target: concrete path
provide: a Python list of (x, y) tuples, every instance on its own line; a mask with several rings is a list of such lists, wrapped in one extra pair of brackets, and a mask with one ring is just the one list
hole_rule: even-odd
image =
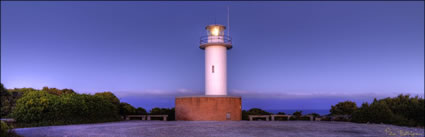
[(96, 137), (94, 136), (119, 137), (286, 137), (304, 137), (308, 136), (327, 137), (339, 137), (348, 136), (359, 137), (363, 136), (372, 137), (395, 136), (424, 136), (424, 128), (413, 128), (403, 127), (381, 124), (361, 124), (345, 122), (291, 121), (247, 121), (231, 122), (227, 121), (223, 122), (205, 121), (207, 122), (167, 121), (141, 121), (133, 120), (131, 121), (113, 122), (109, 123), (93, 124), (68, 125), (62, 126), (53, 126), (29, 128), (21, 128), (15, 129), (17, 134), (27, 137), (38, 137), (42, 136), (53, 137)]

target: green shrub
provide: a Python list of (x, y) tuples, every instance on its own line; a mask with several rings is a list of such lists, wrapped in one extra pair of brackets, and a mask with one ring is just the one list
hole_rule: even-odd
[(135, 108), (131, 105), (127, 103), (123, 102), (121, 102), (119, 106), (120, 115), (123, 116), (136, 114), (136, 108)]
[(369, 107), (369, 121), (372, 123), (390, 123), (392, 116), (393, 115), (390, 109), (386, 103), (384, 102), (376, 102), (374, 101)]
[(119, 106), (120, 102), (120, 101), (112, 92), (109, 91), (105, 92), (95, 93), (94, 96), (98, 96), (103, 98), (111, 102), (111, 103), (116, 105)]
[(352, 121), (355, 122), (360, 123), (364, 123), (369, 122), (369, 104), (366, 102), (364, 102), (360, 108), (353, 112), (352, 117)]
[(170, 108), (172, 109), (166, 108), (162, 108), (154, 107), (156, 108), (152, 108), (149, 113), (151, 115), (168, 115), (167, 120), (171, 121), (175, 120), (175, 108)]
[(320, 117), (320, 114), (316, 113), (311, 113), (307, 115), (312, 115), (314, 117)]
[(136, 108), (135, 112), (136, 110), (136, 114), (141, 115), (147, 115), (147, 111), (143, 108), (141, 107), (137, 107), (139, 108)]
[(247, 111), (246, 110), (242, 110), (242, 120), (249, 120), (249, 116), (247, 115), (249, 115)]
[(11, 112), (11, 106), (12, 108), (11, 103), (11, 95), (6, 89), (3, 85), (3, 84), (0, 83), (0, 91), (1, 103), (0, 116), (3, 117), (7, 115)]
[(302, 111), (297, 111), (292, 114), (296, 119), (299, 119), (302, 115)]
[(1, 124), (0, 136), (4, 137), (7, 136), (10, 128), (9, 127), (5, 122), (1, 121), (0, 125)]
[(40, 123), (46, 121), (52, 121), (54, 117), (57, 117), (54, 115), (48, 115), (55, 111), (56, 107), (59, 102), (59, 97), (46, 93), (48, 92), (40, 91), (41, 92), (35, 91), (31, 91), (26, 93), (19, 100), (18, 98), (16, 106), (13, 110), (12, 115), (16, 120), (17, 122), (30, 123)]
[(246, 111), (247, 110), (242, 110), (242, 120), (249, 120), (249, 115), (268, 115), (272, 114), (268, 112), (258, 108), (251, 108), (250, 110)]
[(60, 96), (53, 94), (51, 94), (46, 91), (31, 91), (26, 93), (17, 101), (16, 106), (13, 110), (12, 115), (16, 120), (17, 122), (24, 123), (30, 123), (34, 125), (34, 126), (45, 125), (74, 124), (79, 123), (90, 123), (99, 122), (114, 121), (119, 119), (118, 110), (117, 106), (116, 106), (109, 101), (101, 97), (85, 94), (61, 94)]
[(375, 99), (370, 105), (367, 103), (363, 103), (361, 107), (354, 112), (352, 116), (352, 121), (355, 122), (364, 123), (368, 122), (375, 123), (383, 123), (399, 125), (404, 126), (424, 126), (424, 99), (417, 96), (415, 97), (411, 97), (408, 95), (402, 95), (402, 94), (398, 96), (393, 98), (387, 98), (379, 100)]
[(284, 112), (279, 112), (276, 114), (281, 115), (286, 115), (286, 113)]
[(332, 104), (330, 111), (332, 116), (333, 115), (352, 115), (352, 114), (357, 108), (357, 106), (355, 102), (349, 101), (343, 101), (345, 102), (340, 102), (334, 106)]
[(54, 88), (50, 88), (46, 86), (42, 88), (42, 91), (45, 91), (50, 94), (56, 95), (71, 94), (77, 94), (71, 89), (66, 89), (66, 88), (61, 90), (61, 89)]

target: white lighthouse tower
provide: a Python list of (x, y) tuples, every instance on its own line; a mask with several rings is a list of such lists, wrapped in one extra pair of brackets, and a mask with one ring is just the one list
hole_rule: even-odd
[(227, 67), (226, 54), (227, 50), (232, 48), (232, 39), (228, 36), (224, 35), (225, 26), (216, 24), (206, 26), (207, 34), (206, 36), (202, 36), (200, 40), (200, 48), (205, 50), (205, 96), (190, 96), (176, 97), (175, 102), (175, 120), (198, 121), (223, 121), (227, 120), (238, 121), (242, 120), (241, 97), (237, 96), (227, 96)]
[(217, 24), (214, 24), (206, 26), (207, 34), (206, 36), (202, 36), (200, 42), (200, 48), (205, 50), (205, 95), (227, 95), (227, 58), (226, 51), (232, 47), (231, 37), (224, 35), (225, 26)]

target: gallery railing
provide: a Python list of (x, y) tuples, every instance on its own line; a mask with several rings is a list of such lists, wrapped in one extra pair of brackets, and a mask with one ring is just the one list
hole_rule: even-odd
[(209, 35), (211, 36), (201, 36), (200, 40), (200, 44), (202, 45), (206, 44), (215, 43), (221, 44), (232, 45), (232, 39), (231, 37), (226, 35), (213, 36)]

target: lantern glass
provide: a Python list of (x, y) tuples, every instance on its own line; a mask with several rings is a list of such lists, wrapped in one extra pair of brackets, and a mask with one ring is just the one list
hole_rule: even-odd
[(220, 28), (218, 27), (214, 27), (210, 30), (212, 35), (214, 36), (218, 36), (220, 33)]

